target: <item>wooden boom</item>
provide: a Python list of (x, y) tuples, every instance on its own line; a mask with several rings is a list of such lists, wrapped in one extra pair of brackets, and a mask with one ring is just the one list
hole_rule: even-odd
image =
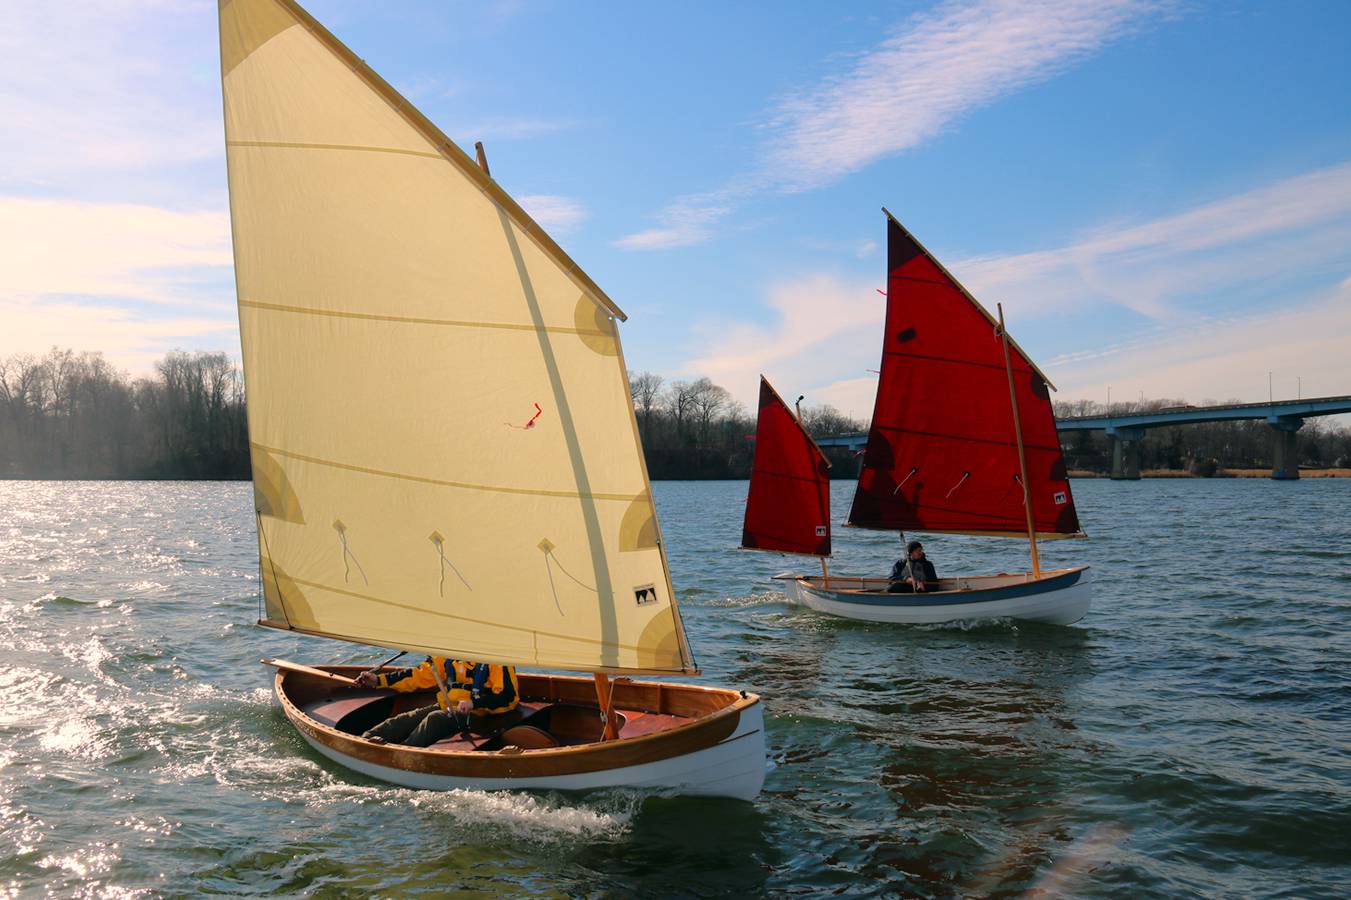
[(261, 663), (278, 669), (311, 675), (347, 685), (357, 686), (357, 681), (352, 678), (336, 674), (313, 667), (277, 659), (265, 658), (260, 660)]

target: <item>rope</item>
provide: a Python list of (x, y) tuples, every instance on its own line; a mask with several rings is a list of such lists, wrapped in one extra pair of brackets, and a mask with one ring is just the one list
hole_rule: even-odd
[(911, 471), (907, 475), (896, 487), (893, 491), (893, 497), (897, 494), (901, 488), (917, 471), (917, 467), (912, 467)]
[(953, 493), (970, 477), (970, 471), (965, 471), (959, 481), (951, 488), (949, 490), (945, 496), (945, 499), (950, 498)]

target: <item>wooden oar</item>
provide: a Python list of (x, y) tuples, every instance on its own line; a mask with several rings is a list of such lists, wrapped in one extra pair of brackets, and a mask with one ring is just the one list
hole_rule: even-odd
[(260, 663), (282, 670), (306, 674), (327, 679), (355, 687), (358, 683), (355, 679), (325, 671), (320, 669), (283, 660), (264, 658)]

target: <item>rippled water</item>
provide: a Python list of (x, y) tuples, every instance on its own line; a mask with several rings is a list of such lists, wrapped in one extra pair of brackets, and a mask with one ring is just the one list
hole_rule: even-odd
[[(248, 484), (0, 482), (0, 713), (0, 895), (185, 895), (206, 892), (302, 892), (323, 896), (473, 892), (525, 895), (1019, 895), (1033, 889), (1088, 896), (1339, 896), (1351, 878), (1351, 482), (1196, 481), (1076, 482), (1076, 497), (1092, 539), (1044, 545), (1046, 563), (1090, 562), (1097, 575), (1094, 611), (1076, 628), (985, 623), (973, 628), (905, 628), (837, 620), (788, 606), (766, 577), (800, 560), (736, 550), (745, 483), (657, 483), (657, 500), (691, 639), (709, 682), (757, 690), (766, 698), (772, 771), (757, 803), (608, 794), (433, 794), (386, 787), (320, 760), (273, 708), (261, 654), (315, 661), (375, 661), (377, 652), (255, 628), (257, 570)], [(924, 542), (941, 573), (1024, 567), (1021, 542), (930, 536)], [(838, 528), (836, 571), (885, 571), (898, 551), (892, 536)], [(843, 517), (851, 486), (836, 482), (836, 512)]]

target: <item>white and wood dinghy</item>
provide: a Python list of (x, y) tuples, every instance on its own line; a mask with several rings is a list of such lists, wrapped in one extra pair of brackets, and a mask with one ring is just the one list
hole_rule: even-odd
[(675, 597), (636, 425), (617, 325), (626, 316), (490, 175), (484, 153), (472, 159), (292, 0), (221, 0), (220, 35), (228, 178), (262, 585), (261, 626), (453, 659), (589, 673), (582, 678), (522, 674), (519, 718), (493, 732), (419, 748), (367, 742), (359, 734), (380, 720), (432, 697), (356, 689), (342, 673), (284, 663), (275, 690), (288, 719), (319, 753), (350, 768), (396, 784), (427, 788), (555, 788), (638, 787), (741, 798), (755, 797), (764, 778), (765, 742), (759, 697), (739, 691), (610, 678), (698, 674)]
[[(279, 669), (274, 687), (285, 715), (314, 749), (331, 760), (371, 777), (407, 787), (444, 790), (466, 788), (585, 790), (618, 787), (751, 799), (758, 794), (764, 778), (763, 719), (758, 697), (747, 693), (692, 685), (622, 680), (613, 681), (609, 714), (601, 717), (593, 680), (584, 677), (521, 674), (522, 705), (508, 722), (486, 734), (458, 733), (426, 748), (373, 743), (360, 738), (362, 732), (390, 716), (435, 702), (431, 692), (401, 694), (350, 686), (324, 675), (355, 676), (360, 668), (335, 666), (318, 669), (273, 662)], [(611, 722), (616, 733), (612, 739), (605, 736), (605, 721)]]
[(832, 575), (827, 577), (785, 573), (774, 578), (785, 581), (790, 600), (823, 613), (861, 620), (907, 624), (935, 624), (1010, 619), (1060, 625), (1071, 625), (1086, 616), (1091, 603), (1091, 574), (1087, 566), (1061, 570), (1042, 570), (1037, 577), (1029, 573), (991, 575), (941, 579), (925, 593), (889, 593), (890, 579)]
[(888, 245), (887, 312), (875, 407), (848, 525), (875, 530), (943, 532), (988, 537), (1026, 537), (1031, 557), (1031, 572), (944, 578), (918, 593), (892, 592), (890, 579), (830, 574), (826, 564), (831, 548), (828, 464), (795, 415), (762, 377), (755, 456), (743, 529), (743, 548), (820, 556), (822, 575), (789, 573), (774, 577), (788, 583), (788, 599), (831, 615), (871, 621), (922, 624), (1006, 618), (1065, 625), (1080, 621), (1091, 605), (1091, 578), (1087, 567), (1042, 571), (1037, 540), (1082, 537), (1050, 401), (1051, 383), (1005, 332), (1002, 309), (995, 319), (890, 213), (886, 213)]

